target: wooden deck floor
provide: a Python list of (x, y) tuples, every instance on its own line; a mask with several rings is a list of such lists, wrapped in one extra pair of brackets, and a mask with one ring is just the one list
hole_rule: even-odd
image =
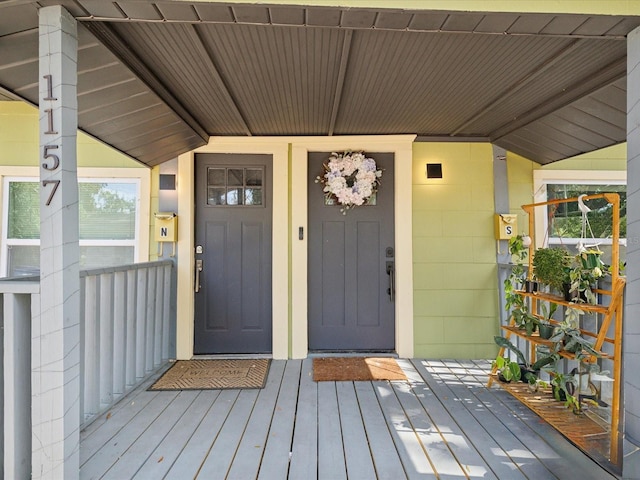
[(416, 360), (398, 360), (407, 374), (409, 382), (312, 382), (312, 360), (272, 361), (266, 388), (259, 390), (149, 392), (142, 387), (87, 427), (81, 434), (81, 479), (224, 479), (375, 479), (430, 478), (446, 480), (463, 479), (562, 479), (601, 480), (613, 478), (552, 428), (500, 387), (485, 388), (489, 362)]

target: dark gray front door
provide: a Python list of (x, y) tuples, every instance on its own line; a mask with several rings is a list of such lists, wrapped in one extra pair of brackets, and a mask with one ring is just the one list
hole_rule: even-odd
[(395, 350), (395, 324), (392, 280), (394, 253), (394, 195), (393, 154), (379, 153), (366, 153), (384, 170), (375, 205), (355, 207), (342, 216), (339, 206), (326, 204), (322, 186), (314, 181), (321, 173), (330, 153), (309, 153), (308, 232), (308, 298), (309, 350), (350, 351), (374, 351)]
[(272, 346), (271, 244), (272, 234), (272, 194), (271, 189), (272, 157), (267, 155), (197, 154), (195, 158), (195, 220), (196, 270), (201, 262), (202, 270), (199, 274), (199, 285), (195, 294), (195, 311), (194, 354), (223, 353), (270, 353)]

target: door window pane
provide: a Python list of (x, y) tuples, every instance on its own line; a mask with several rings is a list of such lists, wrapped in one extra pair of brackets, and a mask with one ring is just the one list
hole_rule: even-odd
[(223, 187), (208, 187), (208, 205), (226, 205), (226, 189)]
[(243, 169), (228, 169), (228, 185), (233, 186), (242, 186), (244, 182), (243, 181)]
[(264, 199), (263, 192), (264, 172), (264, 168), (248, 167), (234, 167), (223, 168), (208, 168), (207, 173), (207, 204), (211, 206), (263, 206)]
[(262, 173), (263, 173), (262, 169), (246, 169), (246, 186), (262, 186)]
[(208, 168), (208, 185), (215, 186), (224, 186), (225, 184), (226, 173), (226, 169), (222, 168)]
[(262, 189), (252, 188), (245, 188), (245, 205), (262, 205)]
[(226, 202), (227, 200), (227, 205), (241, 205), (243, 202), (243, 193), (242, 195), (243, 189), (241, 188), (229, 188), (227, 191)]

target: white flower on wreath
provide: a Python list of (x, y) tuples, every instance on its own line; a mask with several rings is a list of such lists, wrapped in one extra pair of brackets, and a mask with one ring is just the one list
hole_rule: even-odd
[(356, 152), (346, 151), (342, 153), (332, 152), (327, 163), (323, 164), (324, 174), (316, 178), (316, 183), (322, 183), (324, 186), (323, 190), (328, 198), (333, 198), (344, 207), (341, 211), (344, 215), (348, 209), (365, 204), (377, 190), (383, 171), (377, 168), (375, 160), (365, 156), (363, 152)]

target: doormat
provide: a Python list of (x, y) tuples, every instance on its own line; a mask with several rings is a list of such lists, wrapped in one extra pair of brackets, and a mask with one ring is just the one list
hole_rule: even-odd
[(259, 389), (264, 387), (271, 359), (221, 359), (219, 360), (200, 360), (178, 361), (148, 389), (153, 391), (166, 390), (202, 390), (225, 389)]
[(322, 358), (314, 358), (313, 363), (314, 381), (318, 382), (323, 381), (366, 381), (389, 380), (407, 380), (406, 376), (395, 360), (396, 359), (385, 357), (324, 357)]

